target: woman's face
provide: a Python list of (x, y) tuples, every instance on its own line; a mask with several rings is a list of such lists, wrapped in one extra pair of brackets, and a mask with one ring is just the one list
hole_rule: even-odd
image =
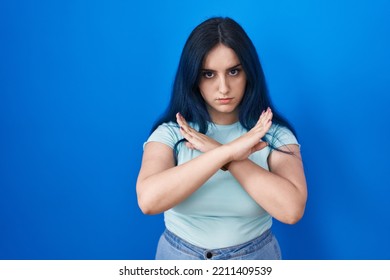
[(246, 75), (242, 68), (240, 61), (233, 50), (222, 44), (217, 44), (206, 56), (202, 66), (199, 87), (202, 96), (206, 103), (208, 111), (213, 122), (217, 124), (231, 124), (238, 121), (238, 107), (244, 95), (246, 83)]

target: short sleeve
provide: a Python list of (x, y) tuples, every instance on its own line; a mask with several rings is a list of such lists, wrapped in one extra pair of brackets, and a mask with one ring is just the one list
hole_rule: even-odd
[(271, 129), (269, 131), (266, 136), (265, 136), (270, 143), (274, 148), (278, 148), (285, 145), (294, 144), (300, 146), (297, 139), (293, 133), (286, 127), (278, 125), (272, 125)]
[(173, 123), (169, 122), (171, 123), (164, 123), (157, 127), (155, 131), (152, 132), (152, 133), (144, 144), (143, 146), (144, 148), (146, 144), (150, 142), (159, 142), (165, 144), (173, 149), (176, 143), (181, 139), (179, 135), (180, 135), (179, 128), (177, 124)]

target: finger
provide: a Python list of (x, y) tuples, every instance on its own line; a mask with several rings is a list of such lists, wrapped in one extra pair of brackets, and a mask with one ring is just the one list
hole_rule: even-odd
[(273, 114), (272, 110), (269, 108), (268, 109), (267, 119), (268, 121), (272, 120)]
[(178, 112), (177, 117), (178, 123), (180, 127), (184, 128), (185, 131), (190, 132), (194, 131), (194, 130), (187, 122), (183, 116), (179, 113)]
[(271, 112), (271, 109), (268, 107), (264, 114), (263, 119), (268, 119), (269, 116)]
[(265, 119), (266, 120), (267, 119), (271, 111), (272, 110), (268, 107), (267, 109), (262, 111), (261, 115), (259, 117), (258, 123), (263, 123)]
[(265, 110), (264, 109), (259, 117), (258, 121), (257, 121), (256, 125), (259, 124), (261, 120), (263, 115), (265, 114)]
[(193, 135), (186, 130), (182, 125), (180, 128), (180, 131), (184, 138), (188, 140), (189, 141), (191, 141), (193, 137)]
[(176, 119), (180, 127), (181, 125), (181, 127), (184, 126), (186, 124), (183, 120), (185, 119), (180, 115), (182, 114), (178, 113), (176, 115)]
[(254, 150), (257, 151), (261, 150), (269, 145), (268, 144), (268, 143), (263, 141), (261, 142), (260, 142), (254, 146)]
[(265, 113), (261, 115), (257, 123), (256, 122), (256, 127), (263, 127), (266, 122), (267, 117), (267, 113)]
[(264, 126), (264, 133), (265, 133), (270, 129), (272, 125), (272, 121), (270, 119)]
[(267, 125), (267, 123), (271, 120), (272, 120), (273, 115), (272, 111), (268, 106), (267, 110), (263, 111), (263, 112), (260, 116), (258, 121), (256, 125), (260, 125), (262, 126)]
[(267, 130), (271, 127), (272, 123), (273, 114), (271, 110), (269, 110), (265, 116), (265, 117), (262, 124), (263, 124), (263, 127)]
[(181, 118), (180, 117), (180, 113), (177, 113), (176, 116), (176, 120), (180, 127), (181, 127), (183, 123), (182, 122)]
[(184, 144), (188, 147), (187, 148), (194, 150), (195, 148), (193, 144), (189, 142), (187, 142)]
[(182, 123), (189, 127), (190, 127), (187, 122), (185, 118), (179, 113), (179, 117), (180, 117)]

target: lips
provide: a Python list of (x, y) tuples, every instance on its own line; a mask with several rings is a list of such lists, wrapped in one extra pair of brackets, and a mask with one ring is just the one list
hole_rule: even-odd
[(233, 99), (234, 98), (218, 98), (217, 101), (222, 104), (226, 104), (230, 103)]

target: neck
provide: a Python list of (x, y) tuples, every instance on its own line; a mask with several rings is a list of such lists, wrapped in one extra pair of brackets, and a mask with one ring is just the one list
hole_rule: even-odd
[(238, 115), (236, 112), (231, 112), (233, 113), (226, 113), (216, 116), (211, 116), (212, 122), (219, 125), (229, 125), (235, 123), (239, 120)]

